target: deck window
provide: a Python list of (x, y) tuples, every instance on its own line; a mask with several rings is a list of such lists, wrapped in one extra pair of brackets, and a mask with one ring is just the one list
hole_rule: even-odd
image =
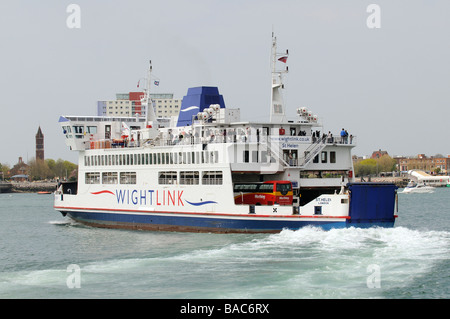
[(198, 185), (199, 183), (199, 172), (197, 171), (181, 171), (180, 174), (180, 184), (189, 185)]
[(331, 151), (330, 154), (330, 163), (336, 163), (336, 153), (335, 151)]
[(100, 184), (100, 173), (98, 172), (89, 172), (85, 173), (85, 184)]
[(136, 184), (136, 172), (121, 172), (120, 175), (120, 184)]
[(319, 155), (318, 154), (314, 157), (313, 162), (314, 163), (318, 163), (319, 161)]
[(259, 161), (258, 154), (259, 156), (258, 151), (252, 151), (252, 162), (254, 163), (258, 163)]
[(222, 185), (223, 181), (223, 175), (222, 171), (204, 171), (202, 177), (202, 184), (205, 185)]
[(161, 184), (168, 184), (172, 185), (177, 183), (177, 172), (175, 171), (166, 171), (164, 172), (159, 172), (158, 183)]
[(106, 172), (102, 173), (102, 183), (105, 184), (117, 184), (118, 182), (118, 176), (117, 172)]
[(244, 163), (248, 163), (249, 161), (249, 152), (248, 150), (244, 150), (243, 153), (243, 161)]
[(321, 162), (323, 163), (327, 163), (327, 152), (323, 151), (322, 153), (321, 151)]

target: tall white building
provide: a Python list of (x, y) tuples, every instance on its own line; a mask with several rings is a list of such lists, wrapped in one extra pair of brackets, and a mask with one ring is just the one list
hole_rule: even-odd
[(173, 98), (173, 94), (150, 94), (152, 100), (154, 104), (155, 110), (155, 115), (158, 117), (165, 117), (178, 116), (181, 107), (182, 99), (180, 98)]
[[(98, 101), (97, 104), (97, 116), (112, 116), (133, 117), (137, 115), (144, 117), (146, 116), (146, 110), (141, 104), (141, 98), (144, 93), (142, 92), (131, 92), (127, 93), (120, 93), (116, 94), (116, 100)], [(173, 93), (153, 93), (150, 94), (155, 110), (155, 115), (160, 118), (167, 118), (173, 116), (177, 116), (181, 107), (182, 99), (173, 98)]]

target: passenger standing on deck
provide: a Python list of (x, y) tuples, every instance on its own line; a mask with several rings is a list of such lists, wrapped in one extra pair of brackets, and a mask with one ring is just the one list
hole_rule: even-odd
[(227, 141), (226, 140), (227, 136), (227, 132), (225, 127), (223, 130), (223, 141), (221, 142), (226, 143)]
[(345, 131), (343, 127), (340, 133), (341, 139), (340, 143), (342, 143), (340, 144), (344, 143), (345, 135)]

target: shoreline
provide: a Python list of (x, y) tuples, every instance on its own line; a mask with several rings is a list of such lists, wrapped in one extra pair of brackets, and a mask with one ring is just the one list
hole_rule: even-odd
[[(9, 193), (25, 193), (48, 192), (54, 192), (57, 186), (57, 182), (40, 181), (30, 182), (26, 181), (22, 182), (14, 182), (14, 181), (10, 183), (12, 186)], [(367, 177), (363, 179), (366, 181), (386, 183), (393, 183), (400, 188), (404, 188), (409, 180), (402, 177), (373, 177), (369, 179)], [(355, 182), (361, 182), (361, 177), (355, 178)]]
[(48, 192), (53, 192), (56, 190), (57, 182), (42, 182), (38, 181), (36, 182), (11, 182), (12, 186), (11, 191), (11, 193), (27, 193)]
[[(397, 187), (402, 188), (406, 187), (409, 181), (409, 179), (404, 177), (398, 176), (400, 177), (363, 177), (364, 181), (368, 182), (385, 183), (392, 183), (396, 185)], [(361, 182), (362, 177), (355, 177), (355, 182)]]

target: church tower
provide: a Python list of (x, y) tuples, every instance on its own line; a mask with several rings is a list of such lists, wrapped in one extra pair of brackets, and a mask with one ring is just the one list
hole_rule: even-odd
[(36, 136), (36, 160), (44, 160), (44, 136), (41, 130), (40, 125), (39, 127)]

